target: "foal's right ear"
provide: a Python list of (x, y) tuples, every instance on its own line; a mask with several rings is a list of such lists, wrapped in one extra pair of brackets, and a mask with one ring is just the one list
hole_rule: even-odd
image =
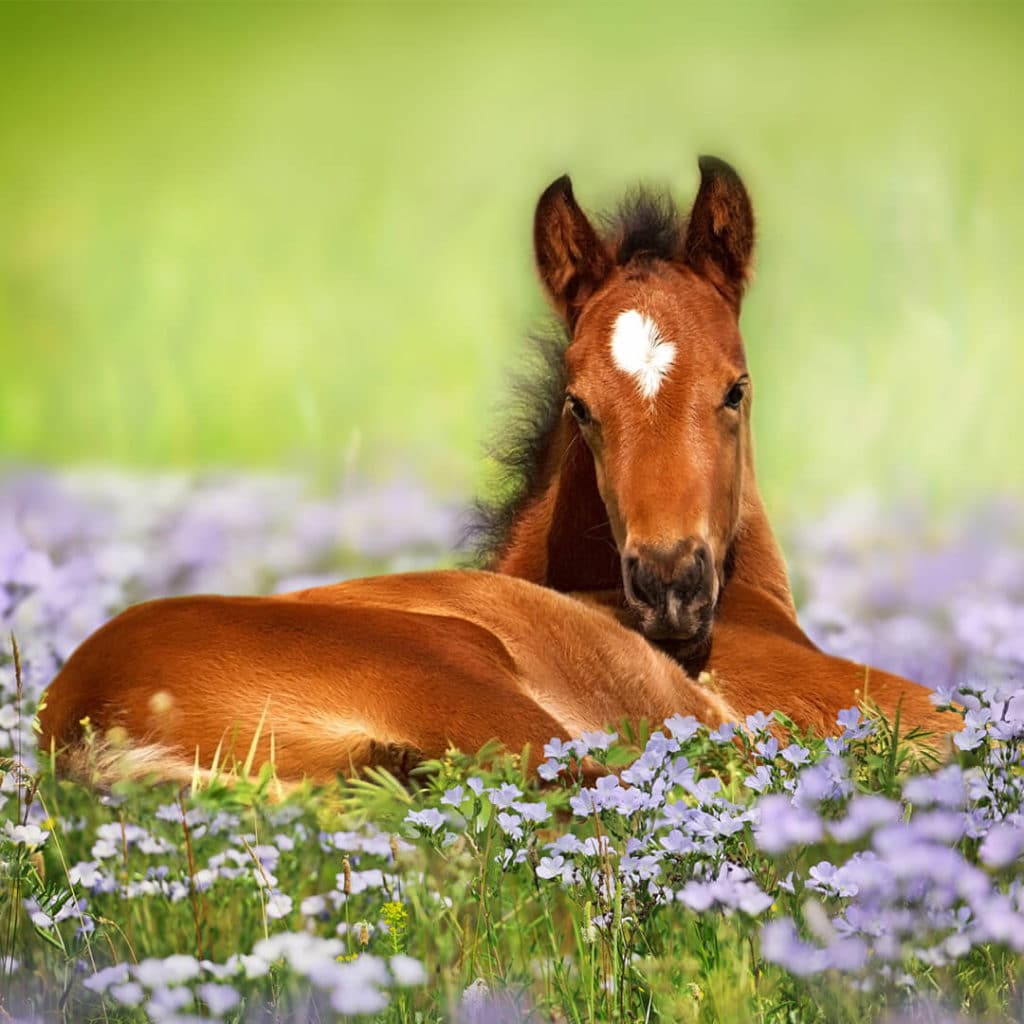
[(754, 242), (755, 226), (750, 198), (737, 172), (726, 161), (710, 156), (700, 156), (701, 183), (690, 216), (684, 244), (683, 260), (700, 274), (709, 279), (738, 312), (749, 273)]
[(584, 304), (600, 286), (612, 269), (612, 259), (592, 226), (574, 199), (570, 178), (566, 175), (553, 182), (541, 196), (536, 209), (534, 223), (534, 242), (536, 263), (542, 283), (555, 310), (571, 331)]

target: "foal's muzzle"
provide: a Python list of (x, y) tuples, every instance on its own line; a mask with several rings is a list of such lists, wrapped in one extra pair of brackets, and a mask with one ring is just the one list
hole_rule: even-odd
[(638, 617), (640, 626), (645, 635), (653, 639), (673, 638), (701, 644), (709, 637), (717, 591), (717, 584), (713, 559), (709, 548), (701, 539), (691, 537), (668, 548), (651, 546), (627, 547), (622, 559), (623, 583), (628, 604)]

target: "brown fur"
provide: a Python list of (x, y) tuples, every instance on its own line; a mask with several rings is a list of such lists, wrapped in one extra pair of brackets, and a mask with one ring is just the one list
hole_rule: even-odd
[[(98, 740), (100, 776), (149, 773), (184, 779), (217, 763), (274, 761), (281, 778), (325, 778), (379, 764), (401, 771), (454, 745), (471, 752), (496, 737), (514, 752), (529, 744), (531, 764), (538, 761), (544, 741), (628, 720), (656, 723), (675, 713), (692, 714), (711, 726), (759, 710), (782, 709), (800, 726), (832, 731), (837, 711), (867, 696), (891, 716), (899, 705), (904, 723), (942, 731), (950, 727), (917, 684), (819, 652), (798, 627), (784, 564), (753, 478), (749, 385), (739, 409), (726, 412), (720, 398), (747, 370), (737, 319), (753, 245), (753, 217), (743, 184), (729, 166), (705, 158), (700, 191), (685, 230), (670, 205), (635, 203), (616, 237), (602, 240), (576, 204), (567, 178), (554, 183), (539, 202), (535, 225), (538, 267), (549, 296), (573, 335), (564, 360), (569, 391), (592, 407), (594, 420), (583, 427), (565, 411), (531, 447), (538, 460), (531, 493), (518, 502), (488, 573), (447, 571), (358, 580), (277, 597), (189, 597), (150, 602), (129, 609), (84, 641), (49, 687), (40, 716), (43, 749), (59, 751), (65, 767), (82, 766), (82, 720), (87, 717)], [(619, 554), (693, 542), (706, 542), (714, 568), (713, 632), (698, 620), (691, 631), (657, 638), (671, 658), (637, 631), (652, 625), (624, 588)], [(617, 313), (634, 307), (653, 317), (679, 353), (655, 405), (644, 407), (629, 379), (609, 364), (609, 333)], [(696, 684), (681, 665), (712, 670), (715, 689)]]
[(736, 716), (724, 699), (694, 683), (677, 664), (618, 623), (609, 612), (509, 577), (477, 572), (449, 571), (372, 578), (275, 597), (188, 597), (147, 602), (123, 612), (81, 645), (49, 688), (40, 717), (43, 750), (70, 748), (67, 764), (82, 764), (77, 742), (86, 715), (98, 736), (128, 736), (128, 747), (146, 748), (140, 771), (188, 778), (192, 767), (245, 760), (255, 744), (255, 766), (272, 759), (281, 778), (323, 777), (355, 773), (370, 764), (407, 767), (424, 757), (441, 757), (450, 744), (471, 752), (497, 737), (513, 752), (529, 745), (532, 764), (539, 760), (544, 742), (626, 719), (658, 721), (679, 711), (716, 724)]
[[(618, 555), (627, 548), (673, 544), (698, 533), (711, 546), (720, 583), (713, 628), (703, 644), (686, 635), (656, 641), (692, 669), (710, 669), (727, 701), (743, 713), (779, 708), (801, 726), (833, 731), (837, 712), (862, 700), (875, 703), (891, 718), (899, 706), (902, 722), (942, 733), (956, 725), (955, 717), (935, 711), (926, 689), (910, 681), (820, 652), (799, 628), (784, 562), (756, 485), (750, 425), (752, 384), (735, 419), (723, 416), (716, 398), (748, 371), (737, 319), (753, 251), (754, 223), (750, 200), (737, 173), (721, 160), (701, 158), (701, 185), (688, 221), (683, 223), (670, 203), (634, 203), (604, 240), (608, 260), (588, 255), (588, 267), (609, 266), (602, 280), (590, 280), (590, 298), (577, 310), (565, 359), (565, 392), (585, 400), (595, 422), (581, 427), (566, 409), (545, 436), (530, 443), (544, 468), (532, 493), (520, 498), (521, 510), (485, 565), (563, 591), (596, 591), (592, 599), (615, 609), (621, 622), (643, 630), (646, 621), (626, 599)], [(651, 316), (677, 348), (676, 361), (648, 409), (638, 400), (633, 382), (613, 366), (608, 345), (616, 315), (634, 307)], [(556, 311), (565, 304), (557, 289), (572, 274), (539, 254), (538, 272)], [(614, 555), (593, 557), (594, 536), (614, 537)], [(574, 202), (566, 215), (586, 223), (586, 216)], [(578, 222), (572, 232), (586, 237), (586, 228)]]

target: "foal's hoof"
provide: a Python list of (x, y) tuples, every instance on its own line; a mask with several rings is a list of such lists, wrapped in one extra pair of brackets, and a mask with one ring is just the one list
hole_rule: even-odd
[(425, 757), (422, 751), (413, 746), (401, 743), (372, 741), (370, 746), (369, 763), (372, 767), (382, 768), (401, 779), (408, 778), (412, 770), (424, 761)]

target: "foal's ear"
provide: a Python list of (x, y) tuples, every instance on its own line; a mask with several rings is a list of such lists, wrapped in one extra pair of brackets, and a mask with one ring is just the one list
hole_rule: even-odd
[(701, 174), (701, 183), (691, 212), (683, 249), (684, 261), (693, 269), (712, 282), (738, 312), (747, 279), (754, 242), (754, 216), (749, 196), (737, 172), (726, 162), (712, 156), (701, 156), (698, 161)]
[(553, 182), (541, 196), (535, 212), (534, 225), (535, 259), (542, 283), (555, 310), (569, 328), (573, 327), (584, 304), (599, 287), (612, 269), (612, 260), (607, 250), (574, 198), (570, 178), (566, 175)]

